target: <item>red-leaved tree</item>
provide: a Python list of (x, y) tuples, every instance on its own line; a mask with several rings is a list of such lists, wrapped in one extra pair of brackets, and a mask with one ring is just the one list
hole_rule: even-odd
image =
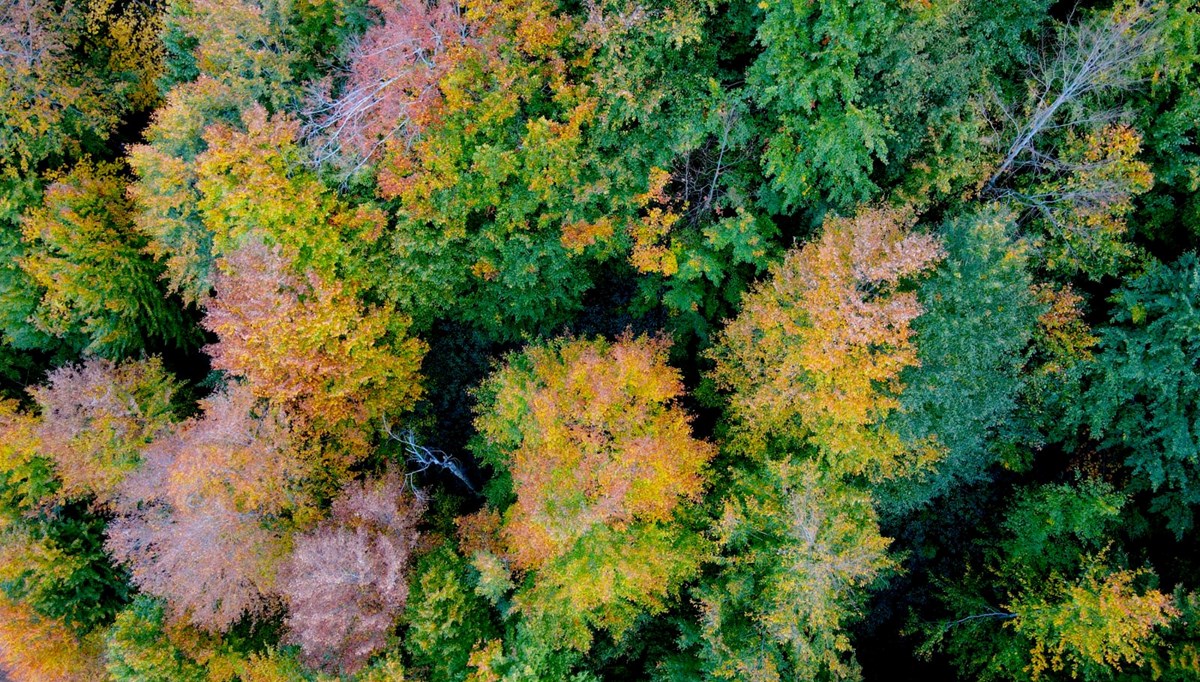
[(287, 418), (257, 399), (244, 385), (235, 385), (203, 402), (204, 414), (183, 424), (177, 431), (160, 437), (144, 450), (142, 466), (122, 483), (117, 505), (122, 512), (109, 528), (108, 548), (117, 559), (129, 565), (135, 583), (146, 592), (166, 599), (174, 615), (211, 630), (225, 630), (243, 617), (264, 612), (274, 588), (275, 569), (284, 551), (281, 535), (263, 525), (264, 518), (296, 505), (294, 482), (301, 479), (306, 468), (290, 446)]
[(369, 160), (389, 143), (403, 143), (434, 119), (442, 99), (438, 84), (456, 62), (456, 50), (471, 40), (457, 0), (373, 0), (369, 3), (380, 13), (381, 22), (367, 31), (352, 49), (344, 85), (336, 97), (331, 96), (330, 82), (321, 84), (315, 95), (310, 116), (309, 135), (317, 140), (315, 160), (319, 162), (341, 159), (351, 169)]
[(404, 478), (394, 471), (377, 480), (349, 484), (334, 503), (331, 518), (310, 532), (296, 537), (294, 552), (284, 571), (281, 589), (289, 608), (288, 626), (310, 666), (352, 673), (363, 666), (371, 654), (384, 647), (387, 636), (408, 598), (407, 570), (418, 538), (417, 525), (426, 505), (422, 499), (405, 490)]

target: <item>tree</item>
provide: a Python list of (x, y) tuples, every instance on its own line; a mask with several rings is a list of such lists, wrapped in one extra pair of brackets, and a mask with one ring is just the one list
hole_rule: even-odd
[(1141, 143), (1141, 134), (1124, 124), (1108, 125), (1080, 139), (1070, 134), (1060, 148), (1057, 173), (1044, 173), (1042, 178), (1027, 189), (1014, 190), (1011, 194), (1017, 201), (1035, 209), (1041, 229), (1045, 232), (1045, 258), (1050, 269), (1066, 273), (1081, 272), (1093, 279), (1116, 274), (1136, 251), (1126, 240), (1126, 216), (1133, 211), (1133, 198), (1148, 191), (1154, 183), (1147, 163), (1136, 159)]
[(308, 114), (312, 120), (307, 133), (318, 142), (315, 162), (337, 162), (353, 171), (375, 158), (388, 146), (408, 144), (427, 125), (435, 120), (441, 103), (439, 83), (451, 70), (472, 38), (460, 4), (455, 0), (428, 3), (417, 0), (372, 0), (371, 5), (380, 15), (380, 21), (351, 45), (345, 81), (334, 98), (328, 81), (316, 93)]
[(845, 210), (874, 198), (878, 188), (868, 176), (875, 161), (887, 161), (887, 138), (891, 132), (881, 108), (862, 102), (867, 80), (859, 67), (865, 56), (880, 46), (895, 29), (896, 11), (880, 0), (853, 3), (831, 0), (814, 3), (767, 3), (755, 40), (764, 48), (747, 73), (756, 101), (769, 109), (779, 126), (769, 138), (764, 156), (766, 170), (785, 205), (791, 207), (826, 196), (836, 206)]
[(116, 363), (107, 360), (89, 359), (80, 365), (63, 367), (50, 374), (46, 385), (31, 390), (41, 410), (41, 421), (37, 431), (40, 441), (39, 454), (54, 461), (56, 473), (62, 481), (62, 494), (66, 497), (94, 496), (102, 505), (112, 502), (125, 476), (139, 465), (141, 449), (170, 429), (175, 420), (172, 402), (178, 385), (157, 359)]
[(114, 357), (140, 351), (155, 342), (185, 346), (191, 338), (179, 308), (167, 299), (157, 284), (163, 270), (144, 255), (145, 239), (135, 231), (131, 219), (132, 207), (125, 197), (125, 187), (115, 165), (81, 163), (48, 188), (40, 206), (28, 212), (23, 223), (27, 255), (19, 261), (23, 269), (43, 292), (32, 315), (38, 327), (51, 335), (76, 340), (84, 352)]
[(564, 553), (593, 526), (638, 522), (666, 522), (682, 500), (697, 499), (703, 485), (702, 467), (713, 456), (712, 446), (692, 438), (688, 416), (674, 403), (683, 391), (678, 372), (665, 364), (666, 340), (625, 336), (611, 344), (605, 341), (567, 340), (529, 349), (522, 355), (515, 356), (480, 389), (481, 406), (477, 423), (482, 438), (476, 450), (492, 467), (511, 476), (516, 502), (506, 511), (503, 537), (517, 567), (534, 570)]
[(1195, 305), (1200, 295), (1200, 266), (1194, 254), (1186, 254), (1171, 266), (1153, 262), (1144, 274), (1113, 294), (1112, 325), (1098, 330), (1099, 348), (1094, 360), (1078, 367), (1086, 381), (1077, 400), (1071, 401), (1066, 419), (1125, 461), (1133, 477), (1130, 489), (1152, 494), (1152, 510), (1164, 514), (1169, 527), (1180, 536), (1193, 525), (1192, 506), (1200, 501), (1200, 473), (1195, 455), (1200, 446), (1196, 433), (1200, 397), (1196, 363), (1198, 319)]
[(477, 644), (495, 638), (498, 633), (490, 618), (489, 605), (483, 597), (471, 589), (471, 564), (456, 552), (447, 541), (429, 554), (418, 558), (414, 569), (404, 620), (408, 625), (403, 644), (416, 665), (428, 670), (428, 679), (437, 682), (465, 679), (468, 669), (468, 661)]
[(404, 336), (408, 320), (389, 308), (366, 308), (357, 301), (354, 283), (323, 279), (312, 271), (300, 276), (292, 273), (292, 257), (281, 247), (269, 247), (261, 242), (251, 241), (220, 259), (220, 273), (216, 280), (216, 296), (209, 300), (203, 325), (220, 339), (208, 348), (214, 367), (246, 379), (249, 391), (286, 409), (301, 425), (333, 426), (346, 422), (360, 425), (385, 414), (410, 408), (421, 392), (417, 371), (426, 346), (420, 340)]
[(913, 220), (902, 210), (869, 208), (851, 219), (830, 218), (817, 241), (789, 251), (765, 281), (744, 296), (742, 312), (724, 328), (709, 356), (717, 363), (713, 376), (719, 387), (730, 391), (730, 411), (747, 449), (760, 453), (771, 440), (816, 445), (832, 471), (882, 478), (894, 477), (937, 456), (937, 450), (929, 443), (906, 444), (881, 422), (899, 405), (901, 371), (918, 363), (910, 324), (922, 311), (915, 292), (904, 290), (906, 281), (932, 267), (945, 253), (936, 237), (907, 231)]
[(941, 231), (947, 255), (935, 272), (919, 286), (918, 299), (924, 312), (911, 323), (917, 362), (901, 371), (900, 378), (905, 388), (899, 399), (899, 407), (888, 415), (887, 426), (908, 443), (920, 443), (932, 438), (945, 450), (944, 459), (923, 476), (891, 481), (880, 491), (881, 506), (889, 512), (910, 511), (961, 486), (980, 482), (1002, 454), (994, 441), (1014, 429), (1013, 422), (1026, 381), (1022, 376), (1043, 304), (1035, 293), (1029, 267), (1031, 255), (1028, 243), (1015, 237), (1015, 213), (993, 206), (948, 222)]
[(615, 341), (564, 339), (514, 355), (479, 389), (476, 453), (502, 476), (491, 496), (496, 503), (512, 501), (497, 524), (495, 545), (483, 555), (501, 555), (520, 571), (532, 571), (532, 582), (515, 597), (519, 609), (542, 622), (541, 631), (551, 635), (550, 641), (585, 650), (591, 642), (588, 626), (603, 627), (617, 635), (628, 629), (641, 610), (661, 611), (666, 597), (697, 570), (705, 547), (675, 519), (684, 501), (698, 499), (704, 484), (703, 467), (714, 454), (712, 446), (691, 436), (688, 415), (675, 403), (683, 389), (678, 372), (666, 364), (667, 341), (627, 335)]
[(113, 555), (129, 565), (135, 583), (146, 593), (166, 599), (174, 616), (214, 631), (226, 630), (244, 617), (262, 614), (268, 608), (267, 595), (271, 593), (274, 581), (274, 569), (282, 554), (281, 538), (266, 529), (255, 515), (236, 511), (226, 500), (197, 498), (189, 507), (147, 503), (136, 513), (120, 517), (110, 525), (108, 546)]
[(300, 486), (309, 468), (292, 447), (286, 416), (261, 405), (245, 386), (235, 386), (203, 402), (204, 414), (181, 425), (175, 432), (162, 435), (142, 452), (143, 465), (122, 484), (118, 500), (120, 515), (110, 526), (108, 546), (114, 557), (130, 566), (134, 582), (145, 592), (166, 599), (172, 615), (211, 630), (226, 630), (244, 616), (263, 613), (268, 606), (267, 596), (273, 592), (276, 571), (285, 549), (278, 529), (267, 529), (266, 518), (311, 505)]
[(36, 614), (24, 604), (0, 596), (0, 669), (15, 682), (86, 682), (103, 678), (102, 665), (93, 642), (82, 642), (61, 622)]
[(1013, 169), (1024, 156), (1032, 155), (1035, 166), (1038, 162), (1037, 145), (1043, 135), (1058, 128), (1076, 126), (1089, 121), (1097, 113), (1080, 106), (1090, 95), (1107, 90), (1125, 88), (1137, 83), (1140, 63), (1157, 49), (1162, 17), (1159, 6), (1149, 0), (1134, 0), (1119, 4), (1110, 12), (1098, 13), (1088, 21), (1065, 27), (1048, 54), (1043, 56), (1033, 77), (1035, 84), (1025, 111), (1018, 114), (1005, 112), (1009, 122), (1015, 126), (1008, 149), (987, 183), (988, 190), (997, 187), (1000, 180)]
[(116, 621), (106, 636), (105, 658), (108, 675), (118, 682), (202, 682), (208, 679), (203, 667), (193, 661), (170, 640), (165, 631), (166, 611), (162, 602), (146, 595), (141, 595), (116, 617)]
[(964, 675), (983, 680), (1037, 679), (1047, 672), (1066, 671), (1072, 679), (1108, 680), (1121, 668), (1142, 666), (1150, 649), (1158, 642), (1158, 631), (1178, 614), (1171, 597), (1153, 588), (1155, 576), (1151, 570), (1125, 567), (1122, 555), (1112, 544), (1126, 498), (1107, 484), (1085, 479), (1076, 484), (1048, 485), (1019, 491), (997, 532), (986, 543), (984, 572), (946, 583), (940, 598), (952, 610), (950, 618), (929, 626), (928, 648), (945, 646)]
[(405, 606), (409, 595), (408, 576), (413, 552), (419, 538), (416, 527), (426, 506), (422, 498), (405, 490), (405, 479), (393, 471), (377, 481), (349, 484), (334, 502), (330, 519), (312, 531), (295, 537), (295, 549), (283, 573), (280, 589), (289, 607), (288, 626), (310, 665), (350, 673), (360, 670), (371, 655), (384, 647), (388, 635)]
[(896, 566), (886, 552), (890, 541), (880, 535), (869, 495), (822, 472), (819, 464), (811, 460), (795, 464), (780, 461), (754, 473), (741, 475), (735, 482), (715, 529), (724, 551), (718, 576), (698, 587), (702, 641), (700, 656), (705, 672), (715, 679), (775, 681), (787, 679), (856, 679), (858, 672), (846, 627), (863, 614), (866, 588)]
[(0, 6), (0, 107), (0, 158), (4, 160), (3, 181), (6, 185), (35, 174), (46, 163), (77, 157), (86, 148), (97, 146), (117, 124), (122, 102), (109, 89), (110, 83), (103, 73), (92, 71), (75, 59), (72, 50), (80, 44), (82, 14), (73, 3), (47, 3), (30, 0), (5, 0)]
[[(243, 113), (261, 104), (275, 111), (293, 110), (302, 98), (301, 78), (308, 60), (319, 56), (305, 52), (299, 40), (314, 29), (300, 26), (324, 7), (341, 7), (342, 3), (313, 3), (284, 0), (238, 0), (232, 3), (209, 0), (183, 0), (168, 4), (163, 33), (168, 53), (164, 65), (169, 91), (145, 133), (146, 143), (130, 147), (129, 161), (138, 178), (130, 190), (139, 209), (135, 222), (149, 240), (148, 251), (165, 266), (169, 287), (188, 303), (199, 303), (210, 293), (215, 257), (212, 228), (205, 225), (198, 182), (202, 165), (195, 160), (208, 148), (203, 134), (213, 124), (237, 125)], [(328, 50), (336, 46), (333, 40), (315, 48)]]
[(1156, 590), (1140, 588), (1133, 583), (1147, 576), (1147, 571), (1111, 571), (1093, 566), (1077, 583), (1061, 585), (1061, 601), (1053, 604), (1037, 597), (1027, 602), (1018, 600), (1007, 607), (1019, 616), (1012, 621), (1015, 630), (1032, 641), (1030, 672), (1035, 680), (1046, 671), (1069, 670), (1072, 677), (1088, 676), (1088, 669), (1100, 668), (1106, 672), (1126, 666), (1138, 667), (1145, 662), (1147, 648), (1158, 641), (1156, 630), (1166, 625), (1178, 612), (1173, 605), (1171, 597)]

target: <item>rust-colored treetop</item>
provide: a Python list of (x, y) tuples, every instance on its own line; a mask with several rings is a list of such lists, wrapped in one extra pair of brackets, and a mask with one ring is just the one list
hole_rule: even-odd
[(476, 420), (493, 464), (510, 470), (517, 500), (507, 513), (503, 536), (516, 565), (534, 569), (569, 549), (574, 541), (599, 524), (615, 525), (668, 520), (681, 500), (698, 497), (704, 485), (703, 469), (716, 448), (691, 436), (690, 419), (676, 401), (684, 393), (679, 372), (666, 364), (667, 340), (627, 335), (611, 343), (601, 340), (569, 340), (531, 349), (515, 357), (486, 383), (480, 393), (493, 405)]

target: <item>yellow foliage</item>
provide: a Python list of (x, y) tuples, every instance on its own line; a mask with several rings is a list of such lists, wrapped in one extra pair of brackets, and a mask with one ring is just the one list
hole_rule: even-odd
[(926, 271), (944, 256), (936, 237), (908, 232), (914, 219), (905, 210), (866, 209), (853, 218), (829, 218), (818, 240), (788, 252), (766, 280), (745, 296), (741, 314), (727, 326), (710, 356), (718, 362), (714, 374), (718, 385), (732, 392), (731, 407), (740, 425), (743, 442), (751, 451), (762, 451), (770, 436), (812, 441), (837, 472), (888, 478), (925, 464), (941, 454), (930, 442), (911, 446), (880, 425), (889, 412), (897, 408), (901, 371), (918, 363), (910, 322), (922, 312), (915, 293), (902, 287), (903, 282)]
[(1036, 680), (1047, 672), (1068, 670), (1072, 677), (1078, 677), (1081, 667), (1089, 664), (1117, 669), (1126, 664), (1137, 666), (1144, 662), (1147, 646), (1157, 642), (1156, 630), (1179, 614), (1171, 597), (1153, 589), (1138, 592), (1132, 583), (1147, 571), (1118, 571), (1109, 573), (1101, 566), (1095, 564), (1078, 583), (1065, 585), (1059, 598), (1050, 603), (1039, 601), (1007, 607), (1020, 616), (1010, 623), (1014, 629), (1032, 639), (1030, 674)]
[(101, 660), (99, 643), (91, 640), (81, 641), (62, 622), (36, 614), (23, 604), (0, 597), (0, 665), (14, 682), (94, 682), (105, 677)]

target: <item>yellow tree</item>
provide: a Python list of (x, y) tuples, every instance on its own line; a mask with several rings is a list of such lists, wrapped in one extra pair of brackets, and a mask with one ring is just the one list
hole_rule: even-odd
[(678, 371), (666, 365), (667, 341), (627, 335), (615, 341), (566, 339), (516, 354), (480, 388), (477, 453), (511, 483), (511, 496), (501, 493), (493, 497), (513, 500), (500, 518), (485, 513), (475, 522), (497, 521), (495, 551), (520, 572), (532, 572), (532, 581), (515, 596), (518, 607), (535, 621), (552, 644), (586, 649), (590, 642), (590, 625), (621, 634), (642, 611), (660, 611), (679, 584), (696, 571), (705, 553), (704, 541), (688, 532), (677, 516), (682, 502), (698, 499), (704, 485), (703, 469), (715, 452), (712, 446), (691, 436), (690, 419), (676, 402), (684, 391)]
[(910, 322), (922, 312), (914, 291), (905, 288), (906, 281), (926, 271), (940, 260), (943, 252), (937, 237), (908, 231), (914, 218), (905, 210), (880, 208), (864, 210), (852, 218), (827, 219), (819, 239), (788, 252), (781, 263), (771, 269), (770, 277), (744, 297), (742, 311), (722, 333), (710, 357), (717, 362), (713, 376), (720, 387), (731, 392), (730, 410), (737, 423), (743, 446), (762, 452), (771, 437), (816, 445), (832, 471), (883, 478), (894, 476), (938, 454), (928, 443), (910, 447), (879, 424), (898, 404), (900, 371), (918, 363)]

